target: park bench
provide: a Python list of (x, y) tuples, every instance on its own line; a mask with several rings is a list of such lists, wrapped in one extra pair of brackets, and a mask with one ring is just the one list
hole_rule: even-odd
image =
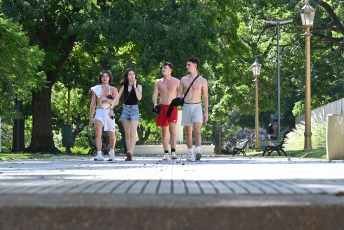
[(285, 144), (285, 140), (287, 135), (289, 132), (290, 131), (287, 131), (282, 134), (284, 135), (279, 135), (279, 137), (277, 143), (272, 145), (262, 146), (263, 150), (263, 157), (267, 152), (269, 157), (270, 156), (272, 152), (277, 151), (280, 157), (281, 155), (280, 151), (284, 153), (285, 156), (287, 156), (286, 152), (283, 149), (283, 145)]
[[(97, 151), (96, 149), (95, 136), (91, 135), (85, 135), (85, 138), (86, 136), (88, 140), (91, 147), (91, 148), (88, 153), (90, 155), (95, 155)], [(108, 144), (106, 144), (105, 139), (104, 141), (102, 137), (102, 150), (104, 155), (105, 155), (109, 153), (110, 145)]]
[(245, 157), (246, 155), (245, 151), (249, 142), (250, 141), (246, 139), (240, 142), (238, 142), (237, 146), (232, 148), (231, 150), (232, 156), (236, 156), (234, 155), (239, 154), (242, 153)]

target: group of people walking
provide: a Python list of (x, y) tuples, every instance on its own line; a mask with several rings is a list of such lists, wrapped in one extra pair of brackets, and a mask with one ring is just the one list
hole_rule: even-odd
[[(163, 63), (161, 69), (163, 78), (157, 80), (154, 89), (152, 99), (154, 110), (157, 114), (156, 125), (161, 127), (164, 152), (163, 160), (177, 159), (176, 148), (177, 137), (176, 134), (176, 125), (178, 117), (178, 106), (183, 105), (181, 125), (185, 126), (186, 134), (186, 141), (188, 150), (187, 161), (201, 160), (201, 131), (202, 123), (208, 122), (208, 91), (207, 80), (197, 74), (200, 63), (198, 58), (192, 57), (187, 60), (186, 67), (188, 74), (180, 79), (171, 76), (174, 68), (173, 64), (166, 62)], [(123, 110), (119, 119), (123, 124), (125, 132), (125, 140), (127, 149), (125, 161), (132, 161), (136, 140), (137, 127), (140, 120), (138, 103), (142, 98), (142, 86), (137, 84), (135, 70), (130, 68), (126, 70), (119, 86), (119, 90), (115, 87), (109, 86), (112, 82), (113, 78), (110, 72), (106, 70), (100, 73), (98, 79), (99, 85), (92, 87), (92, 99), (90, 107), (90, 125), (95, 125), (95, 138), (97, 150), (97, 155), (93, 160), (100, 161), (104, 160), (102, 153), (102, 130), (107, 131), (110, 137), (110, 144), (109, 161), (115, 160), (115, 152), (114, 150), (116, 142), (115, 129), (115, 117), (113, 109), (118, 105), (120, 97), (124, 96)], [(194, 133), (195, 139), (195, 155), (193, 151), (193, 142), (192, 133)], [(169, 152), (168, 134), (170, 138), (171, 151)], [(202, 97), (203, 98), (204, 114), (202, 107)]]

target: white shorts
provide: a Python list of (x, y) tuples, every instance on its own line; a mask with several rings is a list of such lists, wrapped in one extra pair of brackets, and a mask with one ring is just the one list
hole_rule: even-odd
[(184, 104), (183, 107), (182, 112), (182, 116), (181, 125), (184, 126), (193, 126), (193, 123), (198, 122), (203, 123), (203, 115), (202, 106), (199, 102), (198, 104)]
[(111, 119), (109, 115), (110, 109), (96, 109), (96, 114), (94, 119), (97, 120), (101, 121), (104, 126), (104, 131), (111, 131), (115, 132), (115, 119)]

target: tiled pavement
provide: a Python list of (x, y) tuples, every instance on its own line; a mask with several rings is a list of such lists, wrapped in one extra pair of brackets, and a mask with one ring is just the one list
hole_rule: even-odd
[(283, 194), (290, 195), (295, 194), (299, 195), (306, 194), (344, 194), (344, 161), (309, 160), (283, 157), (279, 158), (221, 157), (204, 157), (198, 162), (186, 162), (184, 156), (174, 161), (161, 161), (161, 157), (136, 157), (134, 161), (126, 163), (120, 155), (114, 162), (95, 162), (89, 157), (54, 157), (50, 159), (6, 162), (0, 162), (0, 194), (119, 194), (136, 195), (140, 194), (147, 195), (157, 194), (161, 195), (176, 194), (196, 194), (201, 195), (222, 194), (245, 195), (268, 195)]
[(200, 162), (186, 162), (184, 155), (181, 160), (162, 162), (160, 157), (138, 157), (132, 162), (125, 162), (123, 157), (119, 157), (113, 162), (96, 162), (90, 157), (56, 157), (49, 159), (6, 162), (0, 162), (0, 230), (8, 230), (56, 230), (110, 230), (114, 229), (125, 230), (137, 229), (190, 230), (236, 229), (241, 230), (309, 229), (330, 230), (344, 229), (344, 161), (309, 160), (280, 157), (253, 158), (247, 157), (203, 157)]

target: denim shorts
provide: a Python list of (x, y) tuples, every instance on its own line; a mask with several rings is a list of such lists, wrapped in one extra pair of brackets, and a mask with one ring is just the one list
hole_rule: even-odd
[(139, 112), (139, 110), (138, 105), (128, 105), (124, 104), (123, 106), (123, 110), (121, 116), (119, 120), (122, 121), (130, 121), (135, 120), (140, 121)]

